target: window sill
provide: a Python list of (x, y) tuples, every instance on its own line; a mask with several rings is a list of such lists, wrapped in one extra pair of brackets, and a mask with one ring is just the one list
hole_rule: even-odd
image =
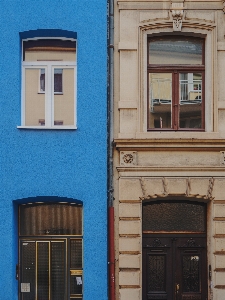
[(43, 126), (17, 126), (18, 129), (29, 129), (44, 130), (75, 130), (78, 128), (75, 126), (55, 126), (51, 127)]

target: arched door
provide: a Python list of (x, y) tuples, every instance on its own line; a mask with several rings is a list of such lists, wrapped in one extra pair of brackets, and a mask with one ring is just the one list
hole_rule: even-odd
[(19, 206), (19, 300), (61, 300), (82, 299), (82, 277), (83, 273), (82, 264), (82, 208), (81, 204), (71, 203), (27, 203), (29, 204)]
[(174, 201), (169, 201), (165, 202), (159, 201), (160, 202), (143, 203), (143, 255), (142, 259), (143, 265), (143, 300), (151, 299), (166, 300), (207, 300), (207, 252), (206, 229), (206, 204), (196, 202)]

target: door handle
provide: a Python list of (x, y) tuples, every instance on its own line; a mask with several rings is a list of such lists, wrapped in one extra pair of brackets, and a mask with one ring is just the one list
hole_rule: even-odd
[(176, 293), (178, 294), (180, 286), (178, 285), (180, 284), (176, 284)]

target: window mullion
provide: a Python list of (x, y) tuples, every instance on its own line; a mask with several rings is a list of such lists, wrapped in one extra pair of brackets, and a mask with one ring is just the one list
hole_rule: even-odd
[(172, 98), (173, 103), (172, 108), (172, 118), (173, 122), (172, 126), (174, 130), (178, 130), (179, 124), (179, 72), (175, 70), (173, 73), (173, 94)]
[(45, 90), (45, 125), (46, 127), (50, 127), (52, 126), (51, 109), (52, 95), (52, 91), (51, 72), (51, 66), (49, 63), (47, 67), (46, 85), (47, 88)]

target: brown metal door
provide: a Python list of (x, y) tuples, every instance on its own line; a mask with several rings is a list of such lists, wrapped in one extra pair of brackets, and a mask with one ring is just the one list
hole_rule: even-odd
[(155, 299), (160, 300), (207, 300), (207, 271), (206, 248), (206, 236), (203, 234), (143, 234), (143, 300), (151, 300)]

